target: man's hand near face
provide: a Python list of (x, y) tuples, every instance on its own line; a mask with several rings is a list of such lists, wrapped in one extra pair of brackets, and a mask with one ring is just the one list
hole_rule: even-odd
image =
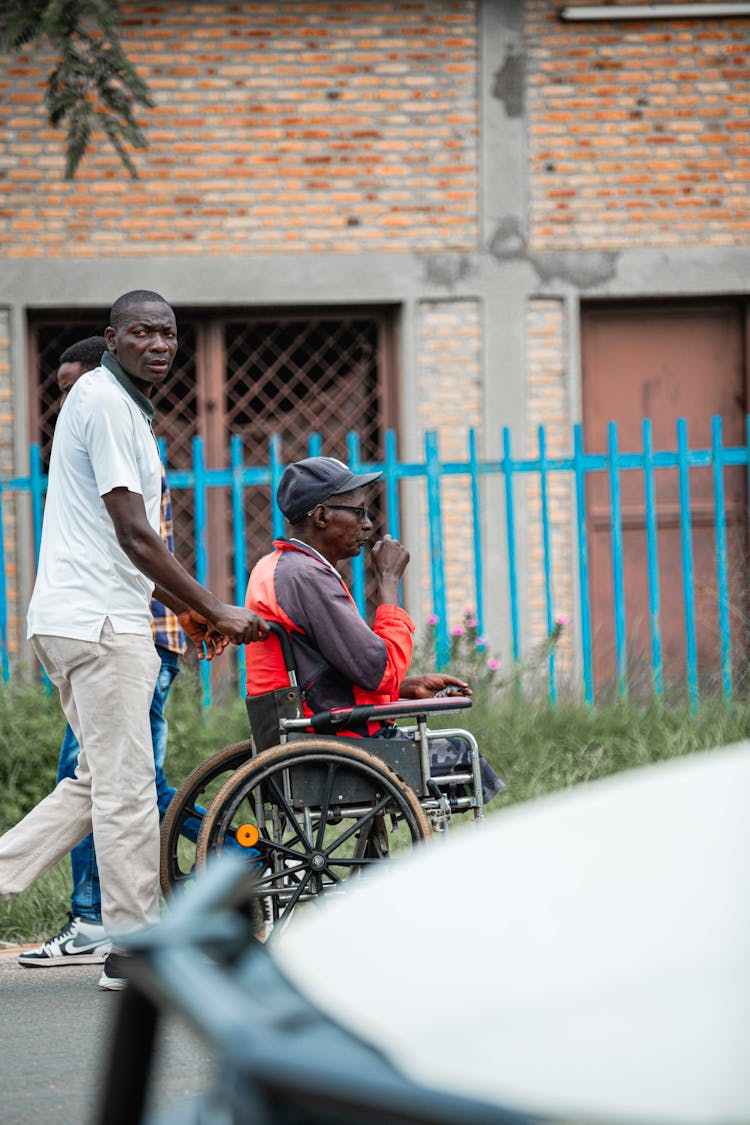
[(389, 534), (374, 545), (371, 555), (372, 566), (378, 584), (379, 602), (387, 604), (398, 604), (399, 592), (399, 584), (408, 564), (410, 556), (409, 551), (397, 540), (393, 539)]

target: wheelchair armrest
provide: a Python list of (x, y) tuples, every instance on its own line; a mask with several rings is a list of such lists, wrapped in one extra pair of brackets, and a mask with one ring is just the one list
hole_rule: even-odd
[(303, 719), (281, 720), (281, 727), (287, 730), (303, 730), (310, 727), (317, 732), (330, 731), (370, 721), (404, 717), (420, 717), (435, 714), (452, 712), (470, 707), (473, 701), (467, 697), (441, 697), (422, 700), (401, 699), (387, 704), (357, 705), (345, 708), (336, 708), (314, 714)]

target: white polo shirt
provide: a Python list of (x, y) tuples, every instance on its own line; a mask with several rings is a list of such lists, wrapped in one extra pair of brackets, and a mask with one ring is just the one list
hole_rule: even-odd
[(148, 521), (158, 534), (160, 525), (161, 476), (158, 447), (148, 418), (109, 370), (102, 366), (80, 377), (67, 397), (59, 415), (53, 442), (37, 576), (27, 615), (28, 635), (51, 635), (96, 641), (107, 617), (116, 631), (151, 635), (150, 600), (154, 584), (133, 565), (117, 542), (114, 526), (101, 497), (119, 486), (143, 496)]

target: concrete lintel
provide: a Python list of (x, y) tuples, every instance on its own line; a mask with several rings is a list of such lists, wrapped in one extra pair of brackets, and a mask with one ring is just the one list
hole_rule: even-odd
[(658, 248), (614, 251), (609, 256), (599, 251), (577, 251), (549, 252), (529, 257), (529, 263), (537, 276), (531, 290), (540, 295), (579, 296), (583, 298), (628, 298), (665, 299), (689, 296), (746, 294), (750, 288), (750, 246), (725, 247)]
[(198, 259), (146, 257), (127, 259), (0, 259), (0, 303), (20, 304), (26, 307), (96, 307), (109, 304), (120, 294), (134, 288), (155, 289), (176, 305), (203, 306), (274, 306), (367, 303), (397, 303), (409, 299), (472, 296), (492, 280), (492, 262), (474, 253), (460, 251), (429, 254), (369, 254), (347, 255), (230, 256)]

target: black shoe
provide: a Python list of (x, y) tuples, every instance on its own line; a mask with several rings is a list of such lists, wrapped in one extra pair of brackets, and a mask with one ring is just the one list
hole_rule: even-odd
[(116, 953), (109, 953), (104, 962), (102, 973), (98, 983), (99, 988), (107, 990), (123, 990), (127, 985), (127, 972), (129, 957)]

